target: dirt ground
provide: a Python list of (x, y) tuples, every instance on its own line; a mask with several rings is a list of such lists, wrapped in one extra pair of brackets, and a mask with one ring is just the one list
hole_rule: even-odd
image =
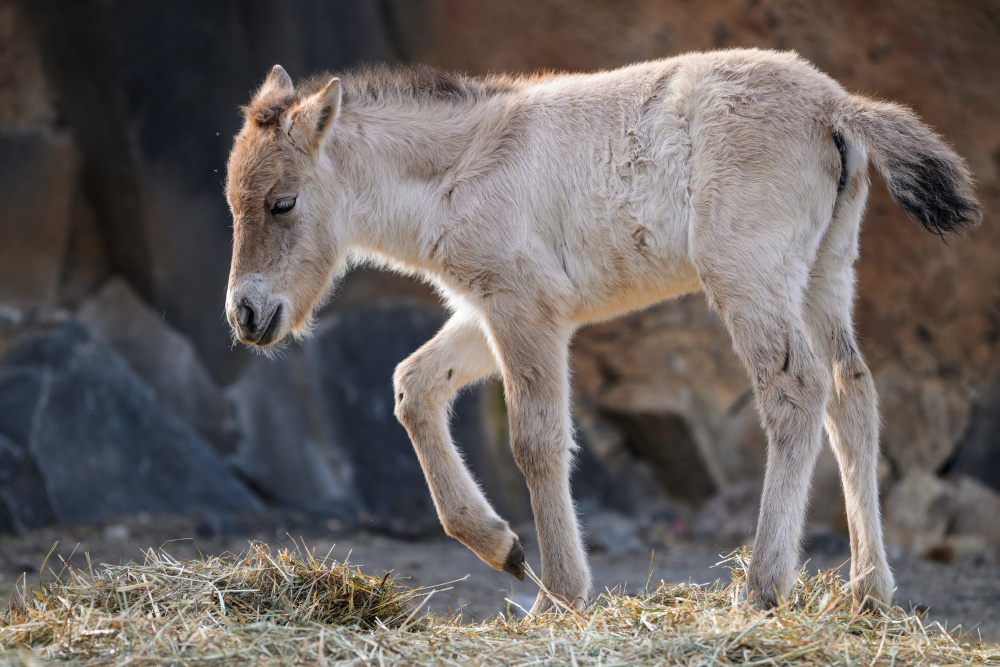
[[(161, 548), (179, 559), (244, 550), (249, 540), (260, 540), (275, 548), (290, 547), (302, 538), (311, 550), (359, 565), (368, 573), (391, 571), (404, 583), (413, 586), (435, 586), (453, 581), (432, 597), (427, 607), (438, 613), (461, 609), (463, 619), (471, 622), (502, 612), (518, 613), (517, 606), (529, 608), (538, 589), (529, 581), (521, 582), (489, 568), (463, 546), (443, 535), (419, 541), (402, 540), (369, 532), (342, 529), (335, 524), (318, 525), (307, 518), (280, 516), (239, 521), (222, 518), (144, 518), (92, 528), (52, 528), (20, 535), (0, 535), (0, 594), (7, 601), (18, 578), (26, 573), (29, 583), (38, 581), (40, 567), (54, 543), (59, 542), (45, 570), (58, 569), (66, 558), (76, 567), (85, 566), (87, 552), (94, 563), (116, 564), (141, 559), (145, 548)], [(952, 627), (958, 625), (990, 642), (1000, 643), (1000, 560), (994, 557), (945, 565), (918, 558), (899, 558), (892, 563), (898, 586), (895, 601), (902, 606), (926, 609), (925, 618)], [(728, 569), (711, 567), (734, 545), (717, 545), (709, 542), (675, 541), (625, 553), (591, 552), (595, 592), (622, 586), (628, 593), (640, 590), (647, 581), (710, 583), (717, 580), (728, 581)], [(849, 556), (837, 543), (806, 552), (811, 570), (842, 566)], [(538, 551), (529, 525), (519, 527), (529, 563), (538, 571)]]

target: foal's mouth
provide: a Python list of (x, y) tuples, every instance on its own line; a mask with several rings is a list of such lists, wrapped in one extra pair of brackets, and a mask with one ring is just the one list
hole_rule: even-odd
[(281, 317), (283, 309), (283, 305), (279, 304), (272, 315), (266, 327), (258, 339), (251, 343), (258, 346), (267, 346), (276, 341), (276, 332), (280, 329)]

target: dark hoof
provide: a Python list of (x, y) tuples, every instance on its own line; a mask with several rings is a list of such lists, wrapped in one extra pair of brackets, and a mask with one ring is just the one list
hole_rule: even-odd
[(503, 566), (503, 570), (517, 578), (518, 580), (523, 581), (525, 576), (524, 564), (525, 564), (524, 550), (519, 540), (516, 539), (510, 550)]

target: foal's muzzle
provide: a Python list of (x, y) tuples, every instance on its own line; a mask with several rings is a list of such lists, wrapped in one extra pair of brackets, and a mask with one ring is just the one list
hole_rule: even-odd
[(283, 306), (279, 303), (271, 312), (269, 316), (259, 317), (250, 305), (242, 305), (238, 308), (235, 328), (238, 336), (244, 343), (265, 346), (274, 342), (277, 338), (277, 334), (280, 330), (283, 312)]
[(261, 346), (266, 346), (278, 340), (283, 329), (283, 318), (286, 310), (282, 300), (273, 298), (263, 288), (263, 280), (258, 276), (254, 276), (241, 282), (236, 289), (231, 291), (227, 303), (227, 318), (239, 339), (246, 344)]

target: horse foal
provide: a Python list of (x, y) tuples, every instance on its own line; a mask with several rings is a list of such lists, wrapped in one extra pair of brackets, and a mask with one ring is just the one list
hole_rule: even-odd
[[(859, 606), (874, 607), (890, 601), (894, 583), (885, 556), (877, 494), (878, 416), (875, 385), (859, 351), (852, 322), (858, 232), (869, 185), (868, 162), (882, 174), (896, 203), (933, 233), (962, 232), (982, 219), (964, 161), (906, 108), (853, 95), (793, 53), (735, 50), (692, 54), (597, 73), (475, 79), (428, 69), (366, 69), (336, 78), (322, 75), (296, 86), (277, 65), (245, 109), (245, 122), (229, 158), (227, 194), (234, 220), (234, 245), (226, 311), (238, 338), (261, 348), (308, 333), (314, 312), (348, 265), (363, 260), (424, 277), (438, 287), (453, 315), (440, 332), (399, 366), (394, 376), (396, 414), (410, 435), (444, 529), (493, 567), (523, 578), (524, 555), (518, 538), (487, 501), (449, 438), (448, 407), (461, 386), (498, 373), (503, 377), (514, 457), (528, 483), (541, 553), (542, 580), (548, 589), (576, 606), (588, 599), (590, 575), (568, 484), (573, 451), (567, 348), (575, 328), (701, 288), (723, 319), (753, 384), (768, 443), (767, 470), (747, 589), (752, 604), (767, 609), (790, 592), (813, 468), (825, 426), (842, 472), (851, 540), (853, 593)], [(543, 612), (551, 603), (540, 593), (531, 612)]]

